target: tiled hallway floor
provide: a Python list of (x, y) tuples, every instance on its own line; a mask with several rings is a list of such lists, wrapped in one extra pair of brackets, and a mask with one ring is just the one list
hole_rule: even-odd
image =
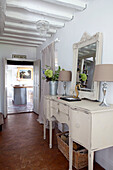
[(7, 101), (8, 105), (8, 109), (6, 110), (8, 110), (8, 114), (11, 114), (25, 112), (32, 112), (33, 110), (33, 103), (32, 99), (29, 103), (28, 101), (26, 105), (14, 105), (12, 100), (13, 99), (8, 97), (8, 103)]
[[(53, 149), (49, 149), (48, 144), (48, 136), (46, 140), (43, 140), (43, 126), (38, 123), (36, 119), (37, 119), (37, 115), (33, 113), (25, 113), (27, 114), (22, 114), (8, 115), (4, 125), (3, 126), (3, 130), (0, 134), (0, 170), (68, 170), (68, 162), (62, 154), (58, 149), (57, 147), (56, 134), (55, 135), (56, 130), (53, 130)], [(97, 164), (95, 164), (95, 170), (104, 170)], [(87, 168), (85, 168), (81, 170), (87, 170)], [(47, 137), (48, 135), (48, 129), (47, 131)]]
[(12, 104), (8, 106), (8, 114), (11, 114), (25, 112), (32, 112), (33, 110), (33, 104), (29, 102), (30, 103), (28, 103), (25, 105), (14, 105)]

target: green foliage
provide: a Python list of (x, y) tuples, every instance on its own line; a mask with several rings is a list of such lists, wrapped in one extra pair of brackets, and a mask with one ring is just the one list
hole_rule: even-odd
[(81, 73), (83, 74), (80, 74), (81, 78), (82, 81), (86, 81), (87, 79), (87, 75), (85, 73)]
[(46, 69), (41, 70), (43, 71), (44, 78), (43, 76), (42, 78), (43, 80), (50, 81), (58, 81), (59, 75), (59, 73), (61, 69), (60, 65), (57, 70), (53, 73), (53, 71), (50, 66), (46, 65)]
[(45, 76), (51, 78), (52, 78), (53, 74), (53, 71), (48, 69), (45, 71)]

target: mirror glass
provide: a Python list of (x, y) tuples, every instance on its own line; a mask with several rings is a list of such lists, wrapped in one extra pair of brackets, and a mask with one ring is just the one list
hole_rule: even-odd
[(96, 57), (96, 42), (91, 44), (78, 49), (78, 59), (76, 80), (76, 84), (80, 83), (81, 87), (81, 91), (93, 91), (94, 87), (93, 78), (95, 63)]

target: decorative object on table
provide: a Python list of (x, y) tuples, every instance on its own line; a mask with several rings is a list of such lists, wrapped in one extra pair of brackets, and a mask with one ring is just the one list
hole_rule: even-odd
[(46, 69), (41, 70), (43, 71), (43, 75), (42, 79), (47, 81), (48, 83), (49, 81), (49, 87), (50, 95), (57, 95), (58, 82), (59, 74), (59, 73), (61, 69), (60, 65), (57, 70), (54, 72), (53, 71), (50, 66), (46, 65)]
[[(80, 145), (74, 142), (73, 143), (73, 166), (77, 169), (83, 169), (81, 168), (87, 167), (88, 163), (88, 151)], [(67, 132), (62, 132), (64, 133), (59, 133), (55, 136), (57, 136), (58, 148), (63, 154), (66, 158), (68, 161), (69, 159), (69, 147), (68, 142), (69, 144), (68, 140), (69, 140), (67, 136), (67, 133), (69, 136), (69, 133)]]
[(72, 81), (71, 80), (71, 71), (67, 71), (63, 70), (61, 71), (60, 71), (59, 75), (59, 79), (57, 80), (62, 81), (63, 81), (64, 92), (63, 96), (66, 96), (66, 82)]
[(78, 83), (75, 87), (76, 96), (72, 95), (74, 96), (72, 97), (79, 98), (78, 95), (79, 97), (78, 87), (80, 91), (80, 83)]
[(81, 99), (79, 98), (74, 97), (76, 96), (70, 96), (66, 97), (60, 97), (61, 100), (64, 100), (70, 102), (81, 101)]
[(98, 64), (100, 65), (96, 65), (95, 68), (93, 80), (99, 82), (104, 82), (103, 85), (102, 89), (103, 93), (103, 99), (100, 105), (101, 106), (109, 106), (106, 101), (106, 97), (105, 99), (107, 88), (107, 83), (105, 82), (112, 82), (113, 80), (113, 64)]
[(17, 78), (19, 81), (24, 80), (33, 80), (33, 68), (31, 68), (25, 67), (27, 68), (22, 67), (18, 67), (17, 76)]
[(50, 95), (57, 95), (58, 83), (58, 81), (49, 81), (49, 89)]

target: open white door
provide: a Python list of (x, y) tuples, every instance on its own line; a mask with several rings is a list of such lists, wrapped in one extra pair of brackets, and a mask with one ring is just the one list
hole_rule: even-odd
[(41, 72), (40, 71), (41, 67), (41, 63), (40, 59), (35, 61), (34, 62), (34, 70), (33, 68), (34, 76), (34, 80), (33, 84), (34, 82), (33, 89), (33, 108), (35, 109), (33, 109), (35, 113), (39, 114), (39, 110), (40, 96), (40, 86), (41, 88), (40, 83), (41, 83), (40, 76)]
[(4, 118), (8, 117), (7, 116), (7, 59), (5, 59), (7, 58), (3, 59), (4, 67), (4, 112), (3, 110)]

